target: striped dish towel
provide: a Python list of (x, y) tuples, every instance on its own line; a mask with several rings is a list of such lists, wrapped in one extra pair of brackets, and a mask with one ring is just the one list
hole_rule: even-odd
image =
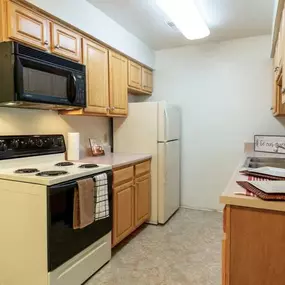
[(95, 203), (94, 212), (94, 219), (95, 221), (107, 218), (110, 216), (109, 208), (108, 191), (108, 182), (107, 175), (108, 174), (105, 173), (94, 176), (94, 199)]
[[(242, 181), (237, 181), (237, 183), (241, 186), (242, 186), (240, 182), (245, 181), (243, 182), (248, 181), (268, 181), (271, 179), (259, 177), (247, 175), (246, 176), (242, 176), (245, 178), (240, 180)], [(253, 197), (257, 197), (256, 195), (245, 188), (241, 190), (244, 190), (242, 191), (236, 192), (233, 194), (238, 195)]]

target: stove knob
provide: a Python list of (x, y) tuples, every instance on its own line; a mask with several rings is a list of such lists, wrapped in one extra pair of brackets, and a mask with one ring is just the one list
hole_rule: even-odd
[(12, 148), (17, 149), (19, 148), (20, 144), (18, 139), (14, 139), (13, 141), (12, 139), (11, 146)]
[(36, 143), (37, 147), (41, 148), (42, 147), (44, 143), (42, 139), (37, 139)]
[(26, 148), (28, 144), (26, 140), (25, 142), (24, 140), (20, 142), (21, 149), (22, 148)]
[(0, 151), (2, 152), (6, 152), (8, 149), (7, 145), (4, 140), (1, 140), (0, 143)]
[(35, 141), (33, 139), (29, 139), (28, 144), (30, 147), (34, 147), (35, 145)]

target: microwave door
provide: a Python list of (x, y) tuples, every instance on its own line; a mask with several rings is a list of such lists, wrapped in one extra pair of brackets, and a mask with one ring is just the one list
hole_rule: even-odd
[(70, 105), (75, 100), (76, 94), (76, 82), (71, 72), (60, 68), (47, 62), (38, 61), (30, 58), (18, 56), (16, 59), (15, 79), (16, 77), (16, 101), (27, 101), (35, 103), (41, 103), (65, 105)]

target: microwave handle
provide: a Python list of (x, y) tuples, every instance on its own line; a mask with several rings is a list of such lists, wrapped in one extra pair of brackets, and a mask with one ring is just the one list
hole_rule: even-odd
[(76, 81), (77, 83), (76, 77), (71, 72), (69, 82), (70, 87), (69, 85), (69, 87), (68, 100), (72, 103), (74, 102), (76, 98), (77, 88)]

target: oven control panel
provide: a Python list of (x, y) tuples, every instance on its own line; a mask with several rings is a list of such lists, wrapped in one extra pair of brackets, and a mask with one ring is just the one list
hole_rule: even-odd
[(22, 136), (0, 136), (0, 159), (4, 159), (17, 158), (40, 155), (63, 153), (66, 151), (65, 141), (63, 135), (26, 135)]

